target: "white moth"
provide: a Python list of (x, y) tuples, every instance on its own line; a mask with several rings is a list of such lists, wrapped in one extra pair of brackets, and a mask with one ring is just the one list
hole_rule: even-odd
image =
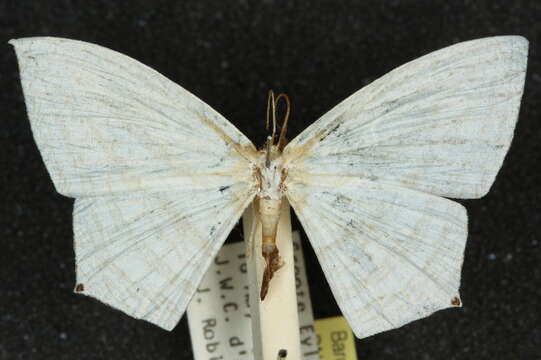
[(17, 52), (25, 100), (34, 136), (58, 192), (75, 199), (74, 230), (78, 291), (96, 298), (131, 315), (170, 330), (178, 322), (212, 259), (245, 209), (253, 200), (258, 204), (271, 253), (280, 200), (287, 197), (307, 233), (339, 305), (358, 338), (397, 327), (447, 307), (460, 306), (459, 287), (467, 229), (466, 209), (447, 198), (479, 198), (487, 193), (510, 146), (522, 96), (527, 62), (528, 40), (517, 36), (501, 36), (460, 43), (427, 55), (395, 69), (343, 101), (285, 146), (273, 140), (260, 151), (235, 127), (206, 104), (152, 69), (124, 55), (89, 43), (57, 38), (28, 38), (11, 41)]

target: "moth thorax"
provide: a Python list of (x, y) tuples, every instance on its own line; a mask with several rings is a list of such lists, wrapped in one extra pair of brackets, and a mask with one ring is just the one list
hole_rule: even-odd
[(281, 153), (277, 150), (276, 146), (272, 146), (269, 152), (263, 151), (261, 161), (259, 167), (259, 198), (264, 198), (269, 199), (280, 200), (282, 196), (281, 185), (283, 177), (283, 168), (282, 164)]

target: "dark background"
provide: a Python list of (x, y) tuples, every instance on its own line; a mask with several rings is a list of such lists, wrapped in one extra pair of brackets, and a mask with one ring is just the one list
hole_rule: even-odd
[[(0, 260), (0, 359), (192, 359), (191, 347), (185, 319), (170, 333), (148, 323), (131, 318), (92, 299), (72, 294), (75, 279), (72, 237), (72, 200), (56, 194), (31, 135), (19, 82), (15, 54), (6, 41), (11, 38), (41, 35), (61, 36), (98, 43), (140, 60), (194, 93), (229, 119), (256, 144), (262, 143), (266, 134), (263, 124), (267, 89), (288, 92), (293, 102), (290, 137), (298, 133), (345, 97), (397, 66), (432, 51), (458, 42), (492, 35), (519, 34), (530, 39), (530, 56), (524, 97), (513, 144), (493, 188), (484, 199), (463, 202), (468, 209), (470, 219), (461, 290), (464, 309), (442, 311), (418, 322), (356, 342), (360, 359), (539, 359), (541, 355), (541, 302), (540, 237), (541, 71), (539, 43), (541, 32), (541, 1), (379, 1), (148, 1), (0, 1)], [(313, 254), (306, 240), (310, 282), (316, 318), (340, 314)], [(239, 230), (233, 231), (231, 238), (239, 238)]]

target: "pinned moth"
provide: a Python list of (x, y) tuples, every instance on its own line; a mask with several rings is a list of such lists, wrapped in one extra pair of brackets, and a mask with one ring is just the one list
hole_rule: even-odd
[[(77, 274), (76, 290), (96, 298), (135, 317), (144, 319), (170, 330), (177, 324), (205, 271), (244, 210), (253, 200), (258, 204), (263, 231), (263, 253), (267, 260), (267, 285), (280, 262), (275, 243), (278, 204), (287, 197), (309, 237), (337, 301), (357, 337), (364, 337), (408, 323), (444, 308), (462, 305), (458, 292), (468, 222), (464, 207), (445, 198), (481, 198), (490, 188), (509, 148), (518, 115), (526, 70), (528, 41), (519, 36), (502, 36), (464, 42), (439, 50), (399, 67), (347, 98), (286, 145), (285, 132), (276, 139), (276, 127), (261, 152), (224, 117), (182, 88), (136, 60), (96, 45), (60, 38), (28, 38), (11, 41), (17, 52), (25, 100), (34, 136), (57, 191), (74, 199), (74, 231)], [(270, 99), (271, 108), (285, 96)], [(262, 298), (269, 288), (261, 289)]]

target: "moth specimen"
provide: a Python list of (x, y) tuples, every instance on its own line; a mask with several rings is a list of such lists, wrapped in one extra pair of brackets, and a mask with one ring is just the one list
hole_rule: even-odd
[(466, 199), (483, 197), (490, 188), (509, 147), (517, 118), (525, 79), (528, 41), (520, 36), (501, 36), (460, 43), (427, 55), (399, 67), (350, 96), (287, 144), (274, 137), (260, 150), (222, 116), (192, 94), (141, 63), (100, 46), (60, 38), (28, 38), (11, 41), (17, 54), (25, 100), (34, 136), (58, 192), (76, 199), (73, 215), (78, 291), (96, 298), (135, 317), (144, 319), (170, 330), (178, 322), (212, 259), (245, 209), (254, 200), (259, 206), (266, 248), (262, 249), (271, 263), (280, 257), (273, 246), (280, 201), (287, 197), (307, 233), (339, 305), (358, 338), (406, 324), (444, 308), (461, 305), (458, 289), (467, 231), (466, 209), (445, 197)]

